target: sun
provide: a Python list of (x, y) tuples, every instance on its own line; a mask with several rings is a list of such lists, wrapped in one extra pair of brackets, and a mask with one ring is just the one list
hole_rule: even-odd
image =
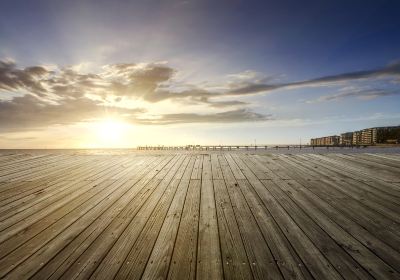
[(124, 139), (124, 135), (127, 130), (127, 124), (122, 122), (115, 119), (107, 118), (109, 119), (104, 119), (93, 124), (94, 128), (95, 135), (96, 141), (99, 146), (106, 147), (118, 147)]

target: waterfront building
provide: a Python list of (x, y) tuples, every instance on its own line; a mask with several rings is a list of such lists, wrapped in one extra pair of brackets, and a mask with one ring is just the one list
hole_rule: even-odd
[(353, 132), (345, 132), (347, 133), (342, 133), (340, 137), (340, 145), (347, 146), (351, 146), (353, 142)]

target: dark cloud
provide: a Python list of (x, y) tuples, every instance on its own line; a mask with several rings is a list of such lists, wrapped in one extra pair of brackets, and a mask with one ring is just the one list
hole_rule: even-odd
[(28, 67), (24, 69), (17, 69), (16, 64), (11, 61), (0, 61), (0, 89), (11, 91), (20, 90), (24, 90), (41, 95), (41, 94), (46, 92), (46, 90), (42, 85), (42, 79), (51, 73), (45, 67), (39, 66)]
[(176, 71), (171, 68), (161, 64), (115, 64), (105, 66), (106, 71), (103, 75), (104, 81), (109, 84), (108, 91), (117, 96), (131, 96), (144, 99), (152, 102), (156, 102), (167, 98), (161, 98), (156, 96), (157, 89), (161, 84), (170, 80)]
[(146, 95), (143, 99), (150, 102), (157, 102), (169, 99), (182, 99), (189, 98), (198, 99), (212, 97), (214, 96), (214, 94), (205, 90), (201, 89), (191, 89), (180, 91), (175, 91), (169, 90), (159, 89), (155, 91)]
[(218, 108), (230, 107), (234, 107), (248, 105), (249, 103), (241, 101), (234, 100), (222, 101), (212, 101), (208, 100), (207, 104), (211, 107)]
[(265, 115), (253, 112), (246, 109), (239, 109), (235, 110), (211, 114), (198, 114), (192, 113), (170, 114), (165, 114), (158, 117), (157, 118), (137, 119), (136, 122), (141, 124), (152, 125), (165, 125), (170, 124), (193, 123), (229, 123), (246, 122), (263, 121), (272, 120), (272, 115)]
[(210, 107), (216, 108), (235, 107), (241, 106), (242, 107), (249, 104), (249, 103), (241, 101), (235, 100), (233, 100), (215, 101), (206, 96), (202, 96), (198, 97), (188, 97), (186, 104), (195, 105), (199, 105), (204, 104)]
[(261, 92), (265, 92), (279, 89), (288, 88), (308, 87), (315, 86), (321, 86), (334, 83), (342, 83), (348, 81), (372, 78), (396, 77), (400, 77), (400, 62), (397, 62), (385, 67), (372, 70), (364, 71), (360, 71), (344, 73), (336, 75), (322, 77), (318, 78), (296, 82), (277, 84), (248, 83), (228, 91), (227, 94), (236, 95), (256, 94)]
[(104, 72), (98, 74), (90, 73), (83, 74), (71, 68), (62, 68), (51, 71), (42, 66), (35, 66), (22, 69), (18, 69), (15, 63), (6, 61), (0, 61), (0, 89), (11, 91), (25, 91), (38, 96), (52, 95), (64, 97), (80, 97), (87, 93), (94, 94), (104, 97), (108, 95), (123, 96), (130, 96), (156, 102), (166, 98), (158, 97), (157, 88), (164, 82), (169, 81), (172, 77), (175, 71), (171, 68), (161, 64), (121, 64), (107, 65), (103, 67)]
[(88, 121), (115, 114), (127, 118), (131, 118), (137, 114), (146, 111), (143, 109), (129, 109), (110, 106), (105, 106), (99, 102), (88, 98), (68, 99), (63, 100), (56, 104), (45, 102), (32, 95), (25, 95), (21, 97), (16, 97), (11, 100), (0, 101), (0, 131), (8, 131), (47, 127), (51, 125), (71, 124), (79, 122)]
[(380, 97), (395, 95), (399, 95), (400, 91), (398, 90), (374, 89), (351, 89), (353, 90), (348, 90), (337, 93), (338, 94), (328, 95), (322, 96), (314, 100), (307, 101), (307, 103), (314, 103), (328, 101), (334, 101), (353, 97), (355, 98), (368, 100), (373, 99)]

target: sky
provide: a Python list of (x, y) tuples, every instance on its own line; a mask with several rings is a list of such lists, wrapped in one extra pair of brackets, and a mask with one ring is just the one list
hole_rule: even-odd
[(77, 1), (1, 0), (0, 5), (0, 148), (133, 148), (140, 145), (182, 145), (191, 144), (214, 145), (287, 144), (307, 143), (314, 137), (338, 134), (370, 127), (400, 125), (400, 1), (340, 1), (301, 1), (295, 0), (265, 1), (213, 0), (115, 1), (89, 0)]

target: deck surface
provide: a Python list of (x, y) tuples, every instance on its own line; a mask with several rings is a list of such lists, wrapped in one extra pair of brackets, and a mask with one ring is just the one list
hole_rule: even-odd
[(0, 156), (0, 278), (13, 279), (261, 279), (400, 279), (400, 155), (378, 154), (253, 154), (222, 152), (218, 153), (165, 153), (161, 154), (137, 153), (121, 155), (24, 154), (4, 154)]

